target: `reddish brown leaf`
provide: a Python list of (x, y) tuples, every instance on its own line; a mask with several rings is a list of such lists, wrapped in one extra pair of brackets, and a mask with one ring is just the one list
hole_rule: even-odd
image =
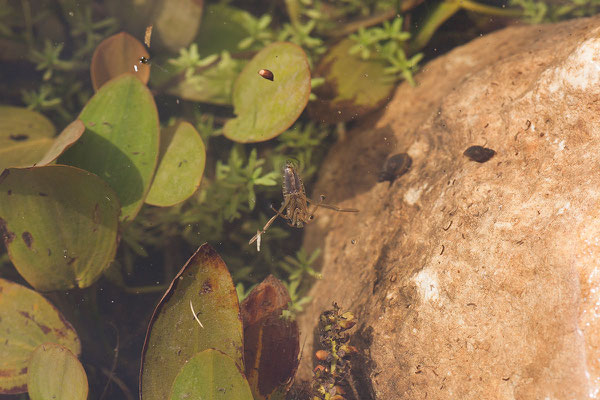
[(124, 73), (133, 73), (142, 83), (147, 84), (150, 74), (150, 64), (139, 62), (142, 57), (148, 59), (149, 55), (144, 45), (135, 38), (127, 33), (122, 32), (109, 37), (101, 42), (97, 47), (93, 55), (91, 65), (91, 78), (93, 86), (96, 91), (105, 83), (111, 79)]
[(266, 399), (285, 393), (289, 387), (297, 369), (299, 348), (299, 331), (296, 321), (282, 319), (281, 314), (290, 301), (290, 297), (285, 287), (278, 279), (270, 275), (250, 293), (248, 297), (241, 303), (241, 311), (244, 328), (244, 355), (246, 375), (255, 399)]

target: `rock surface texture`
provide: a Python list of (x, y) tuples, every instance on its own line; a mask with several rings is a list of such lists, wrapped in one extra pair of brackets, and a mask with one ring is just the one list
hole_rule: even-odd
[[(600, 397), (600, 151), (600, 17), (544, 26), (515, 26), (478, 39), (428, 63), (417, 76), (418, 88), (402, 84), (384, 111), (364, 122), (333, 148), (322, 169), (312, 197), (327, 193), (329, 202), (362, 210), (357, 215), (320, 210), (305, 236), (307, 249), (322, 247), (323, 278), (311, 290), (314, 301), (300, 320), (301, 330), (308, 333), (300, 374), (304, 379), (310, 377), (316, 316), (334, 301), (356, 314), (359, 323), (354, 342), (361, 350), (354, 372), (361, 399), (588, 399)], [(411, 169), (392, 183), (376, 181), (385, 158), (404, 151), (412, 157)], [(482, 145), (497, 151), (486, 163), (473, 162), (462, 154), (471, 145)]]

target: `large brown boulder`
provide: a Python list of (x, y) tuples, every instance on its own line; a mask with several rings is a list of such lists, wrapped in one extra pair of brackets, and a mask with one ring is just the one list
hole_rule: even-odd
[[(330, 203), (361, 209), (358, 215), (321, 210), (304, 236), (307, 249), (322, 248), (322, 278), (311, 290), (314, 300), (300, 320), (301, 329), (308, 334), (299, 375), (308, 379), (312, 362), (314, 318), (334, 301), (356, 314), (359, 323), (354, 342), (361, 351), (354, 363), (354, 377), (362, 399), (594, 399), (600, 392), (600, 77), (600, 17), (542, 26), (514, 26), (478, 39), (428, 63), (417, 76), (418, 86), (401, 85), (385, 110), (349, 133), (347, 138), (335, 145), (323, 166), (312, 197), (325, 193)], [(404, 152), (413, 158), (412, 168), (392, 184), (376, 182), (385, 157)], [(473, 162), (462, 154), (471, 145), (483, 145), (498, 152), (486, 163)]]

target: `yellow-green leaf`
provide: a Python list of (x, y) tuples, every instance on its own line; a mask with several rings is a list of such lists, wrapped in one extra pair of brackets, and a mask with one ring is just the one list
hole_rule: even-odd
[[(234, 360), (238, 367), (243, 368), (243, 341), (242, 324), (239, 314), (239, 306), (236, 292), (226, 266), (215, 250), (209, 244), (204, 244), (194, 254), (178, 274), (157, 306), (151, 319), (142, 353), (141, 392), (142, 400), (161, 400), (168, 399), (174, 382), (181, 369), (194, 355), (203, 350), (213, 348), (223, 352)], [(191, 309), (192, 306), (203, 327), (197, 322)]]
[(32, 354), (28, 369), (28, 374), (27, 385), (29, 397), (33, 400), (86, 400), (88, 395), (88, 385), (87, 376), (83, 367), (76, 356), (67, 348), (59, 344), (53, 343), (46, 343), (37, 347)]
[(200, 136), (193, 126), (187, 122), (181, 122), (164, 130), (161, 139), (161, 159), (151, 187), (145, 202), (157, 206), (172, 206), (189, 198), (196, 190), (200, 184), (204, 171), (206, 156), (205, 146)]
[[(306, 106), (311, 89), (310, 72), (306, 55), (300, 47), (294, 44), (285, 42), (278, 42), (268, 46), (255, 55), (253, 59), (248, 63), (238, 78), (234, 86), (233, 99), (234, 111), (237, 117), (224, 124), (224, 135), (230, 139), (239, 142), (259, 142), (268, 140), (280, 134), (292, 125), (300, 115)], [(273, 81), (264, 78), (257, 73), (262, 69), (270, 70), (274, 76)]]
[(31, 355), (35, 348), (44, 343), (51, 342), (61, 344), (77, 355), (82, 351), (79, 339), (73, 328), (64, 318), (54, 306), (38, 293), (21, 285), (0, 278), (0, 393), (5, 394), (23, 393), (27, 391), (27, 368)]
[(77, 168), (61, 165), (52, 165), (21, 169), (7, 169), (0, 177), (0, 235), (4, 240), (10, 258), (17, 270), (32, 286), (41, 291), (63, 290), (75, 287), (85, 288), (97, 280), (113, 258), (117, 248), (117, 231), (120, 206), (115, 192), (103, 181), (95, 175)]

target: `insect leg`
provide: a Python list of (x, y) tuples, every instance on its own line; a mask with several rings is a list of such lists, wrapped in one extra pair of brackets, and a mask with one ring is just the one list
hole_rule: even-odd
[[(321, 207), (331, 209), (340, 212), (360, 212), (358, 211), (360, 210), (351, 208), (347, 209), (343, 209), (334, 205), (329, 204), (321, 202), (324, 200), (325, 196), (321, 195), (321, 200), (317, 203), (316, 204), (315, 212), (318, 207)], [(312, 200), (308, 199), (307, 200), (310, 204), (315, 204)]]
[(257, 240), (259, 236), (265, 233), (266, 231), (278, 216), (280, 216), (285, 219), (287, 218), (281, 213), (285, 208), (289, 202), (285, 201), (279, 211), (275, 210), (273, 206), (271, 204), (271, 208), (277, 213), (272, 217), (270, 218), (263, 228), (263, 229), (250, 239), (249, 244), (253, 243)]

